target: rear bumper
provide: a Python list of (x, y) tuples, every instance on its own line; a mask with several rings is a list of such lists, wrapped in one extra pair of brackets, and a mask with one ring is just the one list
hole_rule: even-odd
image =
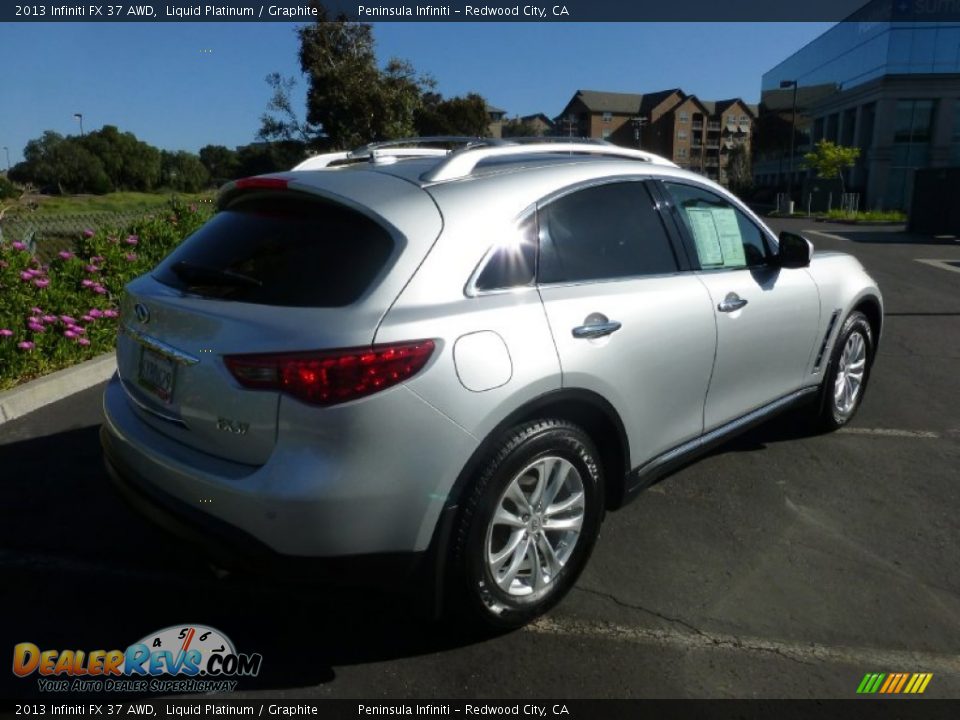
[[(368, 406), (345, 407), (335, 422), (306, 417), (284, 426), (270, 459), (262, 466), (245, 465), (214, 457), (172, 439), (144, 421), (115, 376), (105, 391), (102, 442), (110, 475), (134, 504), (179, 534), (206, 546), (217, 545), (245, 558), (268, 557), (273, 565), (277, 558), (342, 558), (349, 564), (358, 556), (403, 556), (423, 554), (431, 543), (461, 461), (458, 455), (470, 453), (469, 436), (404, 387), (388, 391)], [(376, 443), (373, 438), (386, 435), (391, 430), (390, 441)]]
[(105, 469), (114, 488), (129, 506), (158, 527), (198, 548), (208, 560), (224, 568), (279, 578), (318, 581), (335, 584), (386, 587), (409, 586), (429, 578), (433, 565), (434, 547), (422, 552), (381, 553), (322, 558), (310, 558), (286, 555), (276, 552), (249, 534), (161, 491), (147, 481), (116, 452), (115, 443), (106, 426), (101, 426), (100, 433)]

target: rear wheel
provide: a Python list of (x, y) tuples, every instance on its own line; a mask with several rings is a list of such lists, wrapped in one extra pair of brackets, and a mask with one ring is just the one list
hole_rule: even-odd
[(590, 438), (579, 427), (560, 420), (542, 420), (517, 427), (486, 459), (468, 498), (457, 528), (454, 558), (457, 582), (466, 608), (487, 625), (499, 628), (519, 627), (549, 609), (564, 596), (576, 580), (590, 556), (603, 516), (603, 483), (598, 454)]
[(874, 349), (871, 325), (863, 313), (856, 311), (849, 316), (838, 334), (822, 390), (818, 423), (821, 429), (831, 431), (844, 426), (855, 414), (863, 398), (870, 372)]

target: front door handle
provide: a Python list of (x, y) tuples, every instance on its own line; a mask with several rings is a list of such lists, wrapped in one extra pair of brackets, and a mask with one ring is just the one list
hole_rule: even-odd
[(587, 324), (573, 328), (572, 333), (573, 337), (579, 339), (595, 339), (609, 335), (623, 327), (619, 321), (607, 321), (602, 323)]
[(748, 301), (739, 297), (736, 293), (731, 292), (727, 294), (723, 301), (717, 305), (720, 312), (732, 312), (740, 309), (749, 303)]

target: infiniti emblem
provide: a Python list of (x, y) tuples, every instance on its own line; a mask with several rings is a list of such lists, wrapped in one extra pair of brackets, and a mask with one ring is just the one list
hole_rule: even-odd
[(150, 312), (146, 305), (138, 302), (134, 307), (135, 316), (140, 323), (145, 324), (149, 322), (150, 318)]

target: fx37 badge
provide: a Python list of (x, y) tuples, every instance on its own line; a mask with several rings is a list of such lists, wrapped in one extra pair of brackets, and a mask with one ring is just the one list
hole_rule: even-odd
[(245, 423), (221, 417), (218, 417), (217, 422), (217, 429), (239, 435), (246, 435), (249, 430), (249, 423)]

